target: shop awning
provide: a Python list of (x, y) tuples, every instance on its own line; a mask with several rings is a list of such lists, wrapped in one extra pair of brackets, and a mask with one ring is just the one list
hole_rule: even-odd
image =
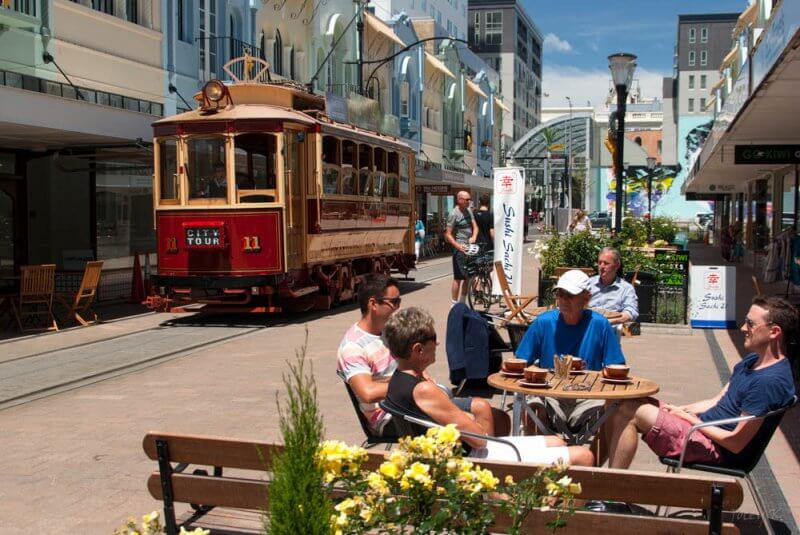
[(719, 70), (722, 71), (733, 62), (736, 57), (738, 53), (738, 46), (735, 46), (726, 56), (723, 60), (720, 66)]
[(708, 99), (705, 109), (701, 111), (709, 110), (713, 110), (714, 108), (715, 103), (717, 99), (715, 95), (712, 95), (710, 99)]
[(758, 10), (758, 6), (759, 2), (752, 2), (747, 9), (745, 9), (739, 17), (736, 25), (733, 31), (733, 36), (737, 35), (745, 28), (756, 21)]
[(505, 111), (509, 113), (511, 113), (511, 109), (510, 109), (505, 105), (503, 101), (495, 97), (494, 102), (495, 105), (499, 107)]
[(481, 89), (476, 83), (468, 79), (464, 80), (466, 81), (467, 89), (472, 91), (474, 93), (484, 98), (488, 98), (488, 96)]
[(712, 92), (721, 87), (726, 83), (727, 78), (723, 76), (711, 87), (710, 91)]
[(451, 78), (455, 79), (455, 75), (437, 58), (431, 54), (425, 51), (425, 56), (426, 64), (439, 71), (443, 74)]
[(392, 41), (403, 48), (407, 45), (392, 31), (392, 29), (377, 17), (365, 11), (365, 24), (381, 36)]

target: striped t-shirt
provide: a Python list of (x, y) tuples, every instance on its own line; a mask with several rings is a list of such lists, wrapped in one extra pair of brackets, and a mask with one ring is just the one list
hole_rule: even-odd
[[(346, 381), (359, 374), (369, 374), (375, 379), (388, 379), (393, 374), (397, 367), (396, 362), (384, 344), (381, 337), (367, 332), (354, 323), (344, 335), (337, 352), (337, 373)], [(384, 411), (375, 403), (365, 403), (361, 402), (360, 407), (374, 429), (380, 429)]]

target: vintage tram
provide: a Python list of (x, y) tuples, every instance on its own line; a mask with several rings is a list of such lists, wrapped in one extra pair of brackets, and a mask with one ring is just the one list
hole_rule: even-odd
[[(225, 65), (234, 82), (209, 81), (196, 96), (200, 108), (154, 122), (154, 202), (158, 249), (158, 272), (151, 279), (153, 294), (147, 299), (153, 307), (174, 309), (188, 303), (204, 303), (216, 309), (259, 312), (324, 308), (353, 298), (361, 277), (366, 273), (398, 271), (406, 275), (413, 265), (414, 152), (399, 139), (332, 120), (326, 113), (325, 100), (288, 81), (261, 83), (268, 65), (257, 58), (244, 57)], [(244, 76), (236, 77), (227, 67), (237, 61), (244, 61)], [(261, 71), (250, 76), (254, 63)]]

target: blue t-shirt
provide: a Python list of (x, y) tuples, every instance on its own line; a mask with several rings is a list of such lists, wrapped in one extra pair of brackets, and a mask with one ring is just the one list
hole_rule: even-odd
[(551, 310), (540, 315), (529, 327), (516, 351), (516, 355), (532, 363), (539, 358), (539, 367), (553, 368), (553, 355), (573, 355), (583, 358), (588, 370), (600, 370), (607, 364), (624, 364), (625, 362), (617, 336), (608, 320), (601, 315), (590, 310), (584, 310), (582, 320), (576, 325), (569, 325), (564, 322), (559, 310)]
[[(775, 364), (765, 368), (754, 370), (752, 368), (758, 358), (758, 354), (752, 353), (735, 366), (726, 392), (716, 405), (697, 416), (704, 422), (714, 420), (738, 417), (745, 413), (758, 416), (785, 406), (791, 402), (795, 393), (791, 367), (789, 360), (785, 358)], [(719, 427), (730, 431), (734, 429), (737, 424), (728, 424)]]

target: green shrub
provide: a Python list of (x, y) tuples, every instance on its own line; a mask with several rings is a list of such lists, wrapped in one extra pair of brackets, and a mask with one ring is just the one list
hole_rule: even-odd
[(287, 392), (286, 407), (277, 400), (284, 451), (273, 459), (271, 470), (273, 474), (269, 494), (269, 504), (264, 526), (266, 532), (275, 535), (294, 535), (299, 533), (310, 535), (327, 535), (331, 533), (330, 519), (335, 510), (322, 485), (323, 472), (316, 459), (317, 450), (324, 437), (324, 427), (317, 405), (317, 391), (312, 369), (306, 360), (308, 333), (306, 329), (305, 343), (296, 353), (296, 362), (288, 364), (290, 372), (282, 378)]
[(679, 229), (672, 218), (660, 216), (653, 218), (652, 223), (653, 240), (662, 240), (668, 243), (673, 243), (675, 239), (675, 236)]

